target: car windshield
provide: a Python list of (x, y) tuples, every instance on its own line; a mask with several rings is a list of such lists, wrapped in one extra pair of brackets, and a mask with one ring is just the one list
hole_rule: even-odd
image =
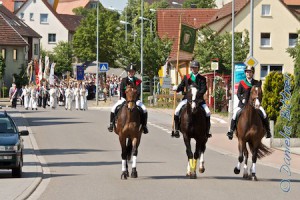
[(10, 119), (6, 117), (0, 117), (0, 134), (7, 133), (17, 133), (17, 131), (11, 119)]

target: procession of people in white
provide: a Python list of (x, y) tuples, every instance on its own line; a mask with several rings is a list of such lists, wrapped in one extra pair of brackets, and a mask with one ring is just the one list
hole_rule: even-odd
[(77, 84), (71, 85), (71, 83), (68, 87), (65, 85), (59, 85), (61, 86), (54, 85), (50, 85), (50, 88), (48, 88), (44, 85), (40, 87), (41, 86), (31, 85), (27, 85), (19, 91), (19, 98), (21, 102), (21, 106), (22, 104), (26, 110), (30, 109), (34, 110), (38, 110), (38, 107), (46, 108), (46, 103), (51, 109), (55, 109), (59, 106), (64, 106), (66, 110), (71, 110), (75, 107), (76, 110), (82, 110), (84, 111), (88, 109), (87, 102), (88, 91), (85, 84)]

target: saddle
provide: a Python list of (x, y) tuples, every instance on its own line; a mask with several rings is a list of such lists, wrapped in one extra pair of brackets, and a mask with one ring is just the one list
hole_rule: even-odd
[[(115, 111), (115, 115), (114, 124), (115, 122), (118, 118), (118, 114), (119, 112), (126, 103), (126, 101), (124, 101), (124, 102), (116, 107)], [(143, 113), (143, 109), (139, 106), (137, 106), (138, 109), (140, 114), (140, 118), (143, 125), (144, 124), (143, 122), (145, 121)]]
[[(186, 104), (182, 106), (179, 112), (179, 116), (178, 114), (179, 118), (179, 120), (178, 127), (180, 131), (181, 118), (181, 114), (183, 110), (183, 109), (187, 107), (187, 104)], [(205, 112), (204, 108), (201, 106), (200, 105), (200, 109)]]

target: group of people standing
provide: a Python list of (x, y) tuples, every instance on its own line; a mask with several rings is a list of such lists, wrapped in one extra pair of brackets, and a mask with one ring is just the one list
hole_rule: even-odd
[(52, 109), (56, 109), (58, 105), (65, 106), (65, 110), (72, 110), (73, 106), (77, 110), (87, 110), (88, 106), (87, 105), (87, 101), (88, 91), (85, 84), (78, 82), (80, 83), (64, 84), (59, 85), (61, 86), (53, 85), (47, 85), (45, 82), (42, 86), (32, 85), (34, 84), (29, 85), (25, 85), (18, 89), (13, 82), (12, 86), (9, 91), (9, 97), (12, 104), (12, 108), (16, 108), (17, 100), (20, 99), (21, 104), (27, 111), (30, 107), (32, 110), (36, 110), (40, 107), (46, 108), (48, 104)]

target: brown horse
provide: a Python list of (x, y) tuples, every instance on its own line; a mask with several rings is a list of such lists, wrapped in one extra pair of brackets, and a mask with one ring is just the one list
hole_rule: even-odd
[[(259, 85), (255, 85), (251, 88), (249, 100), (241, 112), (239, 118), (237, 126), (237, 132), (239, 155), (238, 159), (239, 161), (237, 165), (234, 169), (235, 174), (240, 174), (240, 167), (245, 156), (244, 171), (243, 178), (247, 179), (250, 178), (255, 181), (257, 181), (256, 174), (256, 164), (257, 158), (261, 158), (271, 153), (270, 149), (264, 145), (263, 145), (261, 141), (265, 134), (265, 132), (261, 118), (258, 112), (259, 107), (262, 100), (262, 96), (261, 81), (260, 81)], [(252, 166), (250, 170), (251, 177), (248, 176), (248, 169), (247, 165), (248, 157), (248, 151), (246, 143), (248, 143), (250, 150), (252, 154)]]
[[(138, 147), (140, 143), (142, 133), (141, 118), (140, 111), (136, 104), (137, 94), (137, 88), (133, 85), (127, 85), (125, 93), (126, 93), (126, 100), (125, 104), (121, 108), (117, 115), (115, 133), (118, 134), (120, 143), (122, 150), (122, 155), (121, 153), (122, 161), (122, 170), (121, 179), (129, 177), (128, 164), (128, 160), (129, 162), (133, 153), (132, 169), (131, 178), (137, 178), (138, 176), (136, 168), (136, 164), (138, 152)], [(126, 143), (127, 140), (127, 145)]]
[[(187, 103), (185, 107), (183, 107), (180, 116), (180, 131), (182, 132), (184, 141), (186, 147), (186, 151), (188, 159), (187, 174), (185, 174), (191, 178), (196, 178), (196, 173), (197, 161), (200, 156), (200, 161), (199, 172), (202, 173), (205, 171), (204, 164), (204, 153), (206, 149), (206, 144), (207, 140), (206, 133), (207, 132), (206, 117), (205, 111), (202, 109), (201, 102), (204, 100), (199, 97), (201, 96), (196, 86), (191, 85), (187, 93)], [(195, 150), (194, 155), (191, 148), (191, 139), (194, 138), (196, 142)]]

